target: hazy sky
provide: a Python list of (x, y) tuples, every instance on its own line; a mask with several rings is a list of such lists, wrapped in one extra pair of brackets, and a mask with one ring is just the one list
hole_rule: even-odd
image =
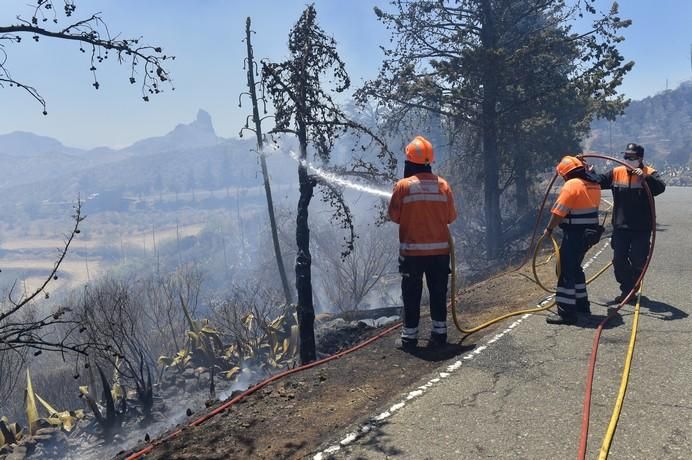
[[(93, 90), (88, 57), (80, 53), (77, 44), (42, 38), (39, 44), (27, 37), (19, 44), (7, 44), (8, 67), (16, 79), (36, 87), (47, 100), (49, 116), (42, 116), (40, 105), (28, 95), (14, 88), (0, 88), (0, 134), (21, 130), (57, 138), (67, 145), (77, 147), (113, 146), (122, 147), (142, 138), (166, 133), (179, 123), (191, 121), (200, 107), (211, 113), (218, 134), (225, 137), (236, 136), (249, 110), (247, 104), (238, 109), (238, 94), (246, 88), (243, 64), (245, 45), (242, 41), (246, 16), (253, 20), (255, 56), (279, 60), (287, 55), (287, 34), (308, 2), (300, 0), (78, 0), (77, 18), (82, 18), (94, 12), (101, 12), (112, 33), (121, 33), (123, 37), (143, 36), (146, 42), (161, 46), (177, 59), (169, 65), (176, 89), (151, 98), (149, 103), (143, 103), (138, 87), (128, 84), (129, 69), (112, 62), (102, 64), (99, 73), (100, 90)], [(622, 0), (620, 4), (621, 17), (632, 18), (634, 24), (624, 32), (626, 39), (621, 48), (625, 58), (635, 60), (636, 65), (626, 78), (622, 90), (630, 98), (641, 99), (665, 89), (667, 79), (670, 89), (692, 77), (690, 50), (692, 43), (692, 0)], [(316, 0), (319, 24), (337, 40), (339, 49), (355, 86), (376, 75), (382, 56), (379, 46), (388, 44), (389, 35), (372, 13), (373, 5), (387, 6), (387, 0)], [(0, 25), (14, 23), (16, 14), (31, 16), (25, 0), (1, 0)], [(611, 2), (599, 0), (600, 9), (608, 9)]]

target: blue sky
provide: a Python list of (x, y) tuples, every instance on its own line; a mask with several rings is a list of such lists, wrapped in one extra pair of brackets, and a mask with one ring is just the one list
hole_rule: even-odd
[[(308, 2), (299, 0), (82, 0), (77, 2), (79, 18), (100, 11), (112, 33), (119, 32), (124, 36), (143, 36), (145, 41), (161, 46), (177, 58), (169, 67), (177, 89), (152, 98), (149, 103), (142, 102), (138, 88), (128, 83), (129, 69), (114, 62), (102, 65), (99, 72), (100, 90), (93, 90), (89, 63), (76, 44), (42, 39), (38, 44), (28, 37), (21, 44), (8, 46), (8, 67), (16, 79), (36, 87), (47, 100), (49, 115), (44, 117), (39, 104), (26, 94), (14, 88), (0, 88), (0, 134), (20, 130), (55, 137), (70, 146), (81, 147), (109, 146), (122, 147), (142, 138), (166, 133), (179, 123), (191, 121), (200, 107), (211, 113), (217, 133), (225, 137), (236, 136), (248, 113), (248, 106), (238, 109), (238, 94), (246, 89), (242, 65), (245, 49), (243, 41), (245, 20), (248, 15), (253, 19), (255, 55), (277, 60), (285, 57), (288, 32)], [(688, 0), (623, 0), (620, 4), (621, 15), (635, 21), (624, 33), (626, 39), (621, 48), (625, 57), (636, 61), (635, 67), (626, 78), (621, 90), (630, 98), (641, 99), (666, 89), (666, 78), (671, 89), (691, 77), (690, 50), (692, 42), (692, 2)], [(371, 12), (374, 4), (385, 8), (388, 2), (377, 0), (316, 0), (318, 21), (325, 30), (335, 38), (354, 85), (375, 76), (383, 56), (379, 46), (388, 44), (389, 34)], [(30, 15), (26, 0), (2, 0), (0, 24), (14, 23), (16, 14)], [(598, 0), (599, 8), (608, 9), (611, 2)]]

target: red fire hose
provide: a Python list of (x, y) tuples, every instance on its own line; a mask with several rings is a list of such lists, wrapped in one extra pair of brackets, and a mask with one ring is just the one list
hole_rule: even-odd
[[(206, 414), (188, 424), (189, 428), (200, 425), (212, 417), (222, 412), (242, 399), (275, 381), (292, 374), (335, 360), (360, 349), (388, 334), (400, 327), (402, 323), (397, 323), (376, 335), (353, 347), (330, 356), (310, 363), (287, 370), (274, 375), (260, 382)], [(159, 445), (179, 435), (183, 430), (183, 428), (179, 428), (174, 431), (154, 441), (142, 449), (129, 455), (126, 459), (131, 460), (137, 459), (150, 452)]]
[[(629, 299), (634, 295), (637, 288), (642, 282), (647, 271), (653, 254), (656, 236), (656, 227), (655, 204), (652, 193), (645, 179), (642, 183), (648, 197), (651, 211), (652, 227), (652, 234), (649, 252), (642, 272), (635, 286), (613, 311), (604, 319), (600, 322), (596, 329), (589, 361), (589, 366), (587, 375), (585, 395), (583, 403), (582, 423), (581, 427), (578, 460), (584, 460), (586, 455), (588, 436), (592, 390), (599, 340), (604, 326), (610, 319), (614, 317)], [(614, 161), (627, 167), (630, 171), (634, 169), (627, 164), (620, 160), (603, 155), (592, 153), (582, 155), (583, 157), (604, 159)]]

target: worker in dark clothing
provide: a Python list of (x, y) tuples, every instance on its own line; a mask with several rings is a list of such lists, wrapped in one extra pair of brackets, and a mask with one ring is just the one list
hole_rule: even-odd
[(601, 191), (595, 177), (586, 171), (584, 162), (574, 156), (565, 156), (556, 167), (557, 172), (565, 181), (557, 200), (551, 211), (551, 218), (544, 232), (544, 236), (549, 236), (557, 225), (564, 231), (559, 251), (560, 259), (560, 275), (557, 282), (556, 294), (557, 314), (549, 316), (546, 321), (551, 324), (576, 324), (578, 315), (590, 313), (585, 277), (581, 264), (587, 250), (600, 239), (598, 213)]
[(442, 346), (447, 342), (446, 309), (447, 286), (450, 269), (449, 224), (453, 222), (457, 216), (452, 192), (447, 182), (442, 178), (432, 173), (430, 164), (435, 160), (432, 144), (422, 136), (417, 136), (406, 148), (406, 158), (403, 178), (396, 183), (388, 209), (390, 219), (399, 225), (400, 255), (400, 271), (402, 275), (403, 320), (404, 324), (397, 345), (404, 350), (413, 350), (417, 345), (423, 278), (425, 274), (429, 293), (432, 324), (429, 346)]
[[(630, 142), (623, 153), (624, 159), (632, 169), (622, 165), (616, 167), (604, 174), (597, 176), (602, 189), (612, 189), (614, 204), (612, 220), (613, 230), (611, 241), (613, 252), (613, 264), (615, 277), (620, 287), (620, 293), (611, 303), (622, 303), (634, 287), (642, 272), (649, 252), (652, 227), (652, 212), (648, 196), (642, 184), (645, 180), (653, 196), (657, 196), (665, 191), (665, 184), (655, 169), (643, 164), (644, 148), (640, 145)], [(635, 296), (633, 295), (627, 300), (634, 303)]]

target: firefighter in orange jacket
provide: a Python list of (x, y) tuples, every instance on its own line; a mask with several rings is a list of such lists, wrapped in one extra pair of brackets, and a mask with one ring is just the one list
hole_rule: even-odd
[(560, 260), (560, 275), (558, 279), (556, 291), (557, 315), (550, 316), (545, 320), (551, 324), (575, 324), (580, 313), (588, 315), (590, 311), (584, 273), (581, 264), (588, 248), (597, 242), (601, 234), (598, 218), (598, 211), (601, 194), (601, 189), (596, 177), (586, 170), (585, 164), (578, 158), (566, 155), (556, 167), (557, 172), (565, 181), (557, 200), (551, 211), (551, 217), (544, 233), (547, 237), (558, 224), (564, 232), (559, 250)]
[(407, 145), (404, 178), (396, 183), (388, 209), (389, 216), (393, 222), (399, 224), (400, 258), (399, 270), (402, 275), (403, 325), (399, 346), (408, 351), (417, 346), (422, 290), (422, 279), (425, 274), (429, 293), (432, 324), (429, 346), (442, 346), (447, 342), (446, 309), (447, 286), (450, 269), (449, 224), (453, 222), (457, 216), (452, 192), (447, 182), (442, 178), (432, 173), (430, 164), (434, 162), (434, 154), (432, 144), (422, 136), (416, 136), (414, 140)]
[[(641, 274), (649, 252), (652, 227), (651, 208), (647, 194), (643, 187), (644, 180), (654, 197), (665, 191), (665, 184), (653, 167), (643, 165), (644, 149), (641, 145), (629, 143), (623, 153), (624, 159), (633, 169), (622, 166), (618, 166), (599, 176), (599, 183), (603, 189), (612, 189), (614, 204), (612, 219), (613, 229), (611, 244), (613, 251), (613, 264), (615, 277), (620, 287), (620, 294), (611, 303), (621, 303), (633, 288)], [(629, 303), (634, 303), (635, 299), (634, 295), (629, 298)]]

